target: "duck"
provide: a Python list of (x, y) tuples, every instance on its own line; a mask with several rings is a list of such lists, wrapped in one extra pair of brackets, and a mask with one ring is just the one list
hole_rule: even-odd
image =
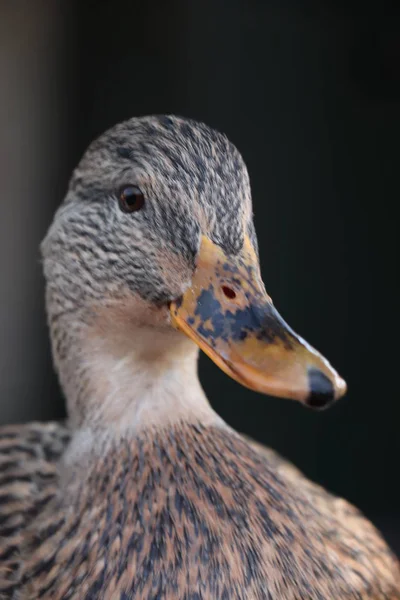
[(344, 395), (347, 385), (326, 359), (290, 328), (277, 311), (261, 279), (248, 171), (240, 153), (225, 135), (197, 121), (171, 115), (134, 117), (111, 128), (90, 145), (71, 177), (67, 192), (41, 245), (46, 291), (46, 305), (54, 366), (67, 402), (67, 422), (30, 423), (0, 427), (0, 598), (70, 600), (257, 600), (327, 600), (354, 599), (394, 600), (400, 598), (400, 574), (398, 561), (374, 526), (354, 506), (324, 490), (273, 451), (231, 429), (212, 408), (199, 381), (197, 367), (199, 348), (240, 385), (260, 393), (294, 400), (315, 409), (323, 409)]

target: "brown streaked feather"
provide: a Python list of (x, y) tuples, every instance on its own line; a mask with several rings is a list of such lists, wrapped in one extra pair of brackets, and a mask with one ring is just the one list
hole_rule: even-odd
[[(386, 543), (384, 542), (380, 533), (369, 520), (365, 518), (361, 511), (344, 499), (336, 496), (330, 493), (324, 488), (305, 477), (303, 473), (289, 461), (285, 459), (272, 449), (264, 446), (248, 437), (244, 436), (249, 443), (275, 468), (278, 475), (283, 477), (301, 490), (318, 509), (319, 513), (324, 514), (327, 521), (331, 520), (340, 524), (350, 532), (358, 532), (360, 539), (369, 540), (370, 547), (383, 548), (387, 549)], [(400, 578), (400, 569), (398, 575)], [(398, 564), (396, 560), (394, 564)]]
[(58, 494), (29, 525), (21, 550), (21, 566), (17, 599), (43, 598), (79, 600), (99, 599), (142, 600), (153, 598), (242, 599), (269, 598), (273, 600), (354, 599), (399, 600), (399, 573), (396, 561), (375, 529), (354, 508), (310, 483), (296, 470), (267, 449), (263, 453), (228, 429), (184, 424), (168, 429), (144, 432), (132, 443), (123, 442), (99, 455), (89, 457), (89, 465), (63, 483)]
[(70, 437), (67, 427), (62, 423), (44, 423), (34, 422), (29, 424), (0, 427), (0, 597), (11, 597), (17, 578), (18, 562), (26, 528), (40, 513), (57, 492), (57, 471), (56, 464), (66, 447)]

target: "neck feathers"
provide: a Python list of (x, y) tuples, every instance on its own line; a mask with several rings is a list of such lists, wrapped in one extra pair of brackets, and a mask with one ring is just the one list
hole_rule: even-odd
[(50, 318), (50, 323), (54, 360), (67, 401), (69, 415), (74, 428), (96, 431), (105, 430), (111, 435), (122, 436), (127, 432), (135, 433), (147, 427), (170, 425), (179, 421), (211, 423), (218, 418), (211, 408), (199, 383), (197, 372), (198, 351), (196, 346), (182, 334), (162, 322), (157, 312), (152, 319), (137, 303), (132, 307), (120, 303), (94, 311), (64, 313), (57, 319)]

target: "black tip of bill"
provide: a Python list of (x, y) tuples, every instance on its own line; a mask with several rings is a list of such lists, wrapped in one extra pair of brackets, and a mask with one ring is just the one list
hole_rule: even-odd
[(316, 409), (323, 409), (328, 407), (335, 399), (335, 390), (333, 384), (323, 372), (315, 368), (310, 368), (308, 371), (308, 379), (310, 391), (306, 401), (307, 406)]

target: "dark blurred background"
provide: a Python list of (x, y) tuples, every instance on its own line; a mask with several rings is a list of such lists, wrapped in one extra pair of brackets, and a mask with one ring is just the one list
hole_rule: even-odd
[(264, 281), (278, 308), (293, 327), (328, 357), (349, 383), (349, 395), (328, 412), (314, 413), (293, 402), (261, 397), (231, 381), (203, 356), (200, 365), (201, 378), (213, 405), (229, 424), (282, 452), (312, 478), (358, 505), (382, 530), (393, 547), (400, 553), (399, 418), (397, 347), (397, 221), (395, 207), (399, 198), (400, 80), (400, 16), (397, 3), (314, 0), (174, 0), (159, 2), (3, 1), (0, 5), (0, 333), (0, 423), (63, 417), (65, 406), (52, 369), (43, 303), (43, 287), (38, 246), (65, 191), (69, 175), (91, 139), (116, 122), (138, 114), (175, 113), (201, 120), (225, 132), (240, 149), (250, 170)]

